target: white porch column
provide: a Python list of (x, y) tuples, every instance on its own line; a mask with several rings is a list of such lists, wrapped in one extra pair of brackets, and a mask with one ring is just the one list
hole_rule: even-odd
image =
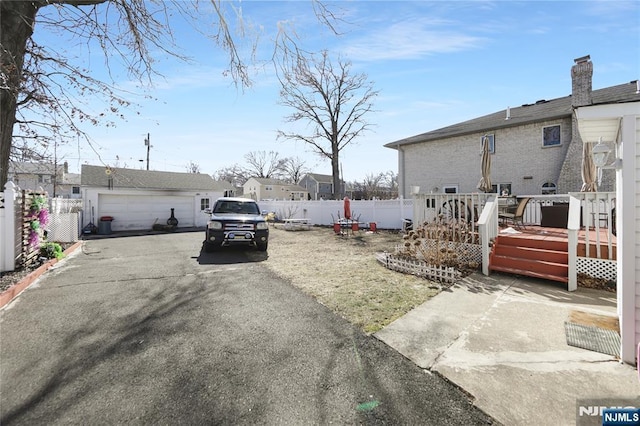
[(640, 140), (638, 140), (640, 117), (636, 115), (624, 115), (621, 124), (621, 130), (622, 142), (620, 146), (623, 167), (616, 171), (616, 219), (618, 258), (617, 265), (618, 312), (620, 320), (621, 348), (621, 360), (627, 363), (635, 364), (637, 339), (640, 330), (636, 329), (638, 320), (637, 313), (640, 307), (636, 305), (637, 291), (640, 284), (640, 278), (635, 275), (636, 262), (640, 255), (637, 251), (636, 237), (639, 230), (632, 225), (637, 222), (636, 211), (636, 186), (640, 176), (636, 176), (636, 166), (639, 153), (638, 148)]

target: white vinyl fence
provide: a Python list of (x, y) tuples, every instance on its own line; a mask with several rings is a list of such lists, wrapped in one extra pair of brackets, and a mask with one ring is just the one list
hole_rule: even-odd
[(17, 218), (20, 206), (20, 190), (12, 182), (8, 182), (5, 186), (4, 190), (0, 192), (0, 272), (7, 271), (11, 271), (15, 269), (16, 261), (21, 251), (21, 235)]
[[(8, 182), (5, 186), (4, 191), (0, 191), (0, 272), (14, 270), (19, 266), (23, 250), (23, 236), (22, 232), (23, 220), (21, 214), (23, 207), (21, 202), (23, 191), (12, 182)], [(64, 243), (79, 241), (79, 236), (81, 220), (82, 200), (75, 200), (56, 198), (49, 200), (49, 222), (46, 227), (48, 241)]]
[[(310, 201), (258, 201), (259, 207), (264, 212), (274, 212), (278, 219), (308, 219), (312, 225), (332, 225), (339, 219), (344, 217), (344, 202), (340, 200), (312, 200)], [(377, 228), (384, 229), (402, 229), (404, 220), (413, 220), (413, 199), (401, 199), (391, 200), (350, 200), (350, 209), (352, 213), (352, 218), (362, 223), (376, 223)]]
[(49, 241), (60, 242), (75, 242), (79, 240), (80, 231), (82, 220), (81, 214), (82, 212), (83, 199), (77, 199), (53, 198), (49, 200), (50, 202), (50, 219), (47, 228)]

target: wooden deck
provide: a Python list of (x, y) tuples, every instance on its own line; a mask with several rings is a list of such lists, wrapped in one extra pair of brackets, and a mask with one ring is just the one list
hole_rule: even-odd
[[(499, 228), (499, 236), (506, 235), (516, 238), (524, 238), (528, 240), (534, 240), (554, 242), (564, 242), (568, 243), (568, 229), (544, 227), (533, 225), (526, 225), (526, 228), (515, 229), (521, 233), (517, 234), (501, 233), (505, 228)], [(584, 228), (578, 231), (578, 256), (596, 258), (596, 244), (597, 238), (596, 230), (592, 228), (588, 230), (589, 238), (589, 246), (590, 256), (586, 255), (587, 230)], [(607, 242), (608, 234), (608, 228), (599, 228), (599, 234), (600, 249), (601, 253), (600, 258), (609, 259)], [(617, 240), (615, 236), (612, 236), (612, 260), (616, 259), (617, 252), (616, 247)]]
[[(501, 228), (492, 247), (489, 262), (489, 270), (532, 276), (555, 281), (568, 282), (569, 246), (568, 229), (528, 225), (515, 230), (512, 228), (506, 233), (507, 228)], [(607, 229), (598, 229), (599, 234), (593, 229), (583, 229), (578, 232), (578, 239), (577, 256), (585, 258), (616, 260), (616, 245), (615, 236), (612, 236), (611, 248), (609, 246)]]

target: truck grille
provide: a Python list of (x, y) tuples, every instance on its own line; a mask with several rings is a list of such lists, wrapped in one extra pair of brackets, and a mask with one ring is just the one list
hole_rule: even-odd
[(254, 224), (248, 223), (225, 223), (224, 226), (224, 230), (229, 231), (253, 231), (254, 229)]

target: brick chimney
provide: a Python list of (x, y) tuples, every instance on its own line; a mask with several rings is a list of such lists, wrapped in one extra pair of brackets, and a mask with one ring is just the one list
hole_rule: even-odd
[[(578, 129), (577, 117), (573, 112), (571, 123), (571, 137), (569, 143), (557, 182), (557, 192), (563, 194), (573, 191), (580, 191), (582, 184), (581, 172), (583, 144)], [(593, 66), (589, 55), (574, 59), (574, 64), (571, 69), (572, 83), (572, 90), (571, 103), (573, 108), (592, 105), (592, 86)]]
[(571, 70), (572, 82), (572, 106), (577, 107), (591, 105), (592, 103), (592, 86), (593, 66), (589, 55), (574, 59), (574, 65)]

